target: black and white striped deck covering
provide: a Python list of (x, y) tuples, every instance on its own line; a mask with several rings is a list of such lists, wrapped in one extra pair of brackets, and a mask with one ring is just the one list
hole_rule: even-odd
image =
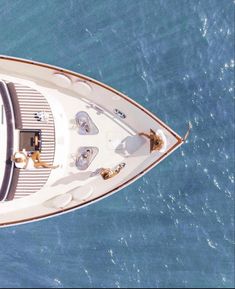
[[(14, 83), (18, 98), (19, 102), (22, 120), (22, 129), (40, 129), (41, 133), (42, 145), (41, 160), (51, 164), (54, 160), (55, 148), (55, 131), (53, 115), (49, 104), (44, 96), (39, 92), (29, 87), (20, 84)], [(51, 169), (37, 169), (33, 170), (20, 170), (19, 177), (14, 199), (17, 199), (28, 196), (40, 190), (46, 183), (51, 173)], [(48, 122), (40, 122), (35, 119), (34, 114), (40, 111), (44, 111), (48, 113), (50, 117)]]

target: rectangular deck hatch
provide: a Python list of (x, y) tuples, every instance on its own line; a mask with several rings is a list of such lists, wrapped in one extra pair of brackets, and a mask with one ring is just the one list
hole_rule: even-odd
[(20, 151), (22, 151), (24, 149), (29, 152), (40, 151), (41, 153), (41, 131), (39, 130), (21, 130), (20, 133)]

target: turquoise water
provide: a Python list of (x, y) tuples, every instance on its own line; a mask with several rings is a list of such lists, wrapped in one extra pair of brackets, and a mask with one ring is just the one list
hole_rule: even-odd
[(108, 84), (125, 93), (154, 113), (183, 136), (187, 121), (191, 120), (193, 128), (189, 142), (144, 177), (117, 194), (96, 204), (67, 215), (37, 223), (0, 230), (0, 287), (49, 287), (53, 288), (82, 287), (234, 287), (234, 101), (234, 1), (228, 0), (189, 1), (163, 0), (94, 1), (44, 0), (39, 1), (25, 0), (0, 0), (0, 54), (22, 57), (61, 66), (87, 75)]

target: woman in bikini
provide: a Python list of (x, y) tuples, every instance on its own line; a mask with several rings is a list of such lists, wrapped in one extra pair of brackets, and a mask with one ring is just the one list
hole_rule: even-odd
[(112, 169), (114, 170), (107, 168), (102, 168), (98, 171), (100, 171), (100, 174), (104, 180), (107, 180), (115, 176), (120, 173), (120, 171), (127, 165), (124, 163), (119, 164), (115, 169)]
[(26, 169), (41, 168), (48, 168), (55, 169), (59, 167), (59, 165), (55, 166), (52, 165), (45, 162), (42, 162), (40, 157), (40, 153), (39, 151), (33, 152), (30, 156), (24, 151), (22, 152), (16, 153), (12, 156), (11, 160), (15, 163), (18, 168)]
[(150, 141), (150, 152), (156, 151), (160, 151), (163, 147), (164, 146), (164, 142), (161, 136), (155, 132), (151, 129), (150, 128), (150, 132), (149, 134), (147, 133), (142, 132), (138, 134), (140, 135), (138, 136), (143, 136), (149, 139)]

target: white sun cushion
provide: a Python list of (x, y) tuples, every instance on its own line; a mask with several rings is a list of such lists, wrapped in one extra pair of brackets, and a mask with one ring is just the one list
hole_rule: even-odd
[(25, 167), (26, 163), (26, 159), (27, 159), (25, 154), (20, 152), (18, 152), (15, 154), (15, 158), (20, 158), (24, 159), (24, 162), (22, 163), (15, 163), (16, 168), (23, 169)]

